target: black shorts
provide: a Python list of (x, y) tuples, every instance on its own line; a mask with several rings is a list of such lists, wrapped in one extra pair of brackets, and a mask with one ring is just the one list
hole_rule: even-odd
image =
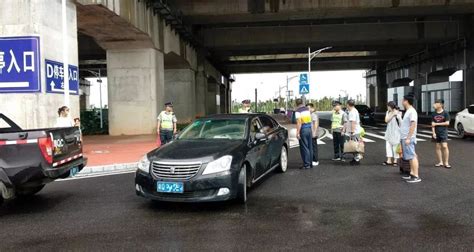
[(435, 142), (438, 143), (443, 143), (448, 141), (448, 134), (437, 134), (436, 137)]

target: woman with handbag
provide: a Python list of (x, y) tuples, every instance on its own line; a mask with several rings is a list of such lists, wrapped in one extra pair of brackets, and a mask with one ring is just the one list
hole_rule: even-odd
[(385, 166), (391, 165), (389, 166), (397, 166), (399, 157), (400, 157), (397, 150), (401, 140), (400, 133), (401, 113), (395, 102), (391, 101), (387, 104), (387, 110), (385, 118), (385, 122), (387, 123), (387, 126), (385, 134), (386, 146), (386, 154), (387, 160), (381, 164)]

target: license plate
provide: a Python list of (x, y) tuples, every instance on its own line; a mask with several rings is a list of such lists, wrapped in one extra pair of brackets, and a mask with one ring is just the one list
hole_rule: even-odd
[(184, 191), (184, 186), (182, 182), (157, 182), (157, 190), (158, 192), (167, 193), (183, 193)]
[(371, 117), (369, 116), (364, 116), (364, 119), (369, 119)]

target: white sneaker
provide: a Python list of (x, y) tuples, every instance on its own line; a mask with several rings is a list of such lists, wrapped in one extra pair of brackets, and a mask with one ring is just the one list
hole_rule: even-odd
[(319, 162), (312, 162), (312, 166), (318, 166), (319, 164)]

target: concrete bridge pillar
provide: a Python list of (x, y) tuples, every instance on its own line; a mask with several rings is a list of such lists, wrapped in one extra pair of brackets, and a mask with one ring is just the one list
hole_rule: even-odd
[(195, 94), (196, 90), (195, 77), (195, 72), (191, 69), (166, 69), (164, 73), (165, 79), (165, 95), (164, 99), (168, 102), (168, 101), (173, 102), (174, 106), (174, 112), (175, 112), (179, 122), (190, 122), (195, 119), (196, 115), (196, 98)]
[(195, 106), (196, 112), (196, 116), (201, 117), (205, 115), (206, 113), (206, 104), (207, 88), (208, 84), (207, 82), (207, 78), (205, 75), (204, 71), (198, 71), (196, 72), (195, 83), (195, 94), (196, 108)]
[(386, 65), (385, 63), (383, 64), (379, 64), (376, 69), (376, 80), (375, 95), (376, 105), (378, 108), (378, 110), (382, 110), (382, 111), (386, 109), (387, 101), (387, 90), (388, 88), (386, 74)]
[(109, 105), (109, 131), (110, 135), (130, 135), (151, 134), (156, 131), (156, 120), (159, 109), (161, 109), (164, 103), (164, 72), (163, 53), (153, 48), (146, 48), (144, 49), (115, 49), (107, 51), (107, 61)]
[(206, 103), (205, 101), (206, 107), (206, 115), (208, 115), (220, 113), (220, 95), (220, 86), (214, 78), (208, 78), (206, 94)]

